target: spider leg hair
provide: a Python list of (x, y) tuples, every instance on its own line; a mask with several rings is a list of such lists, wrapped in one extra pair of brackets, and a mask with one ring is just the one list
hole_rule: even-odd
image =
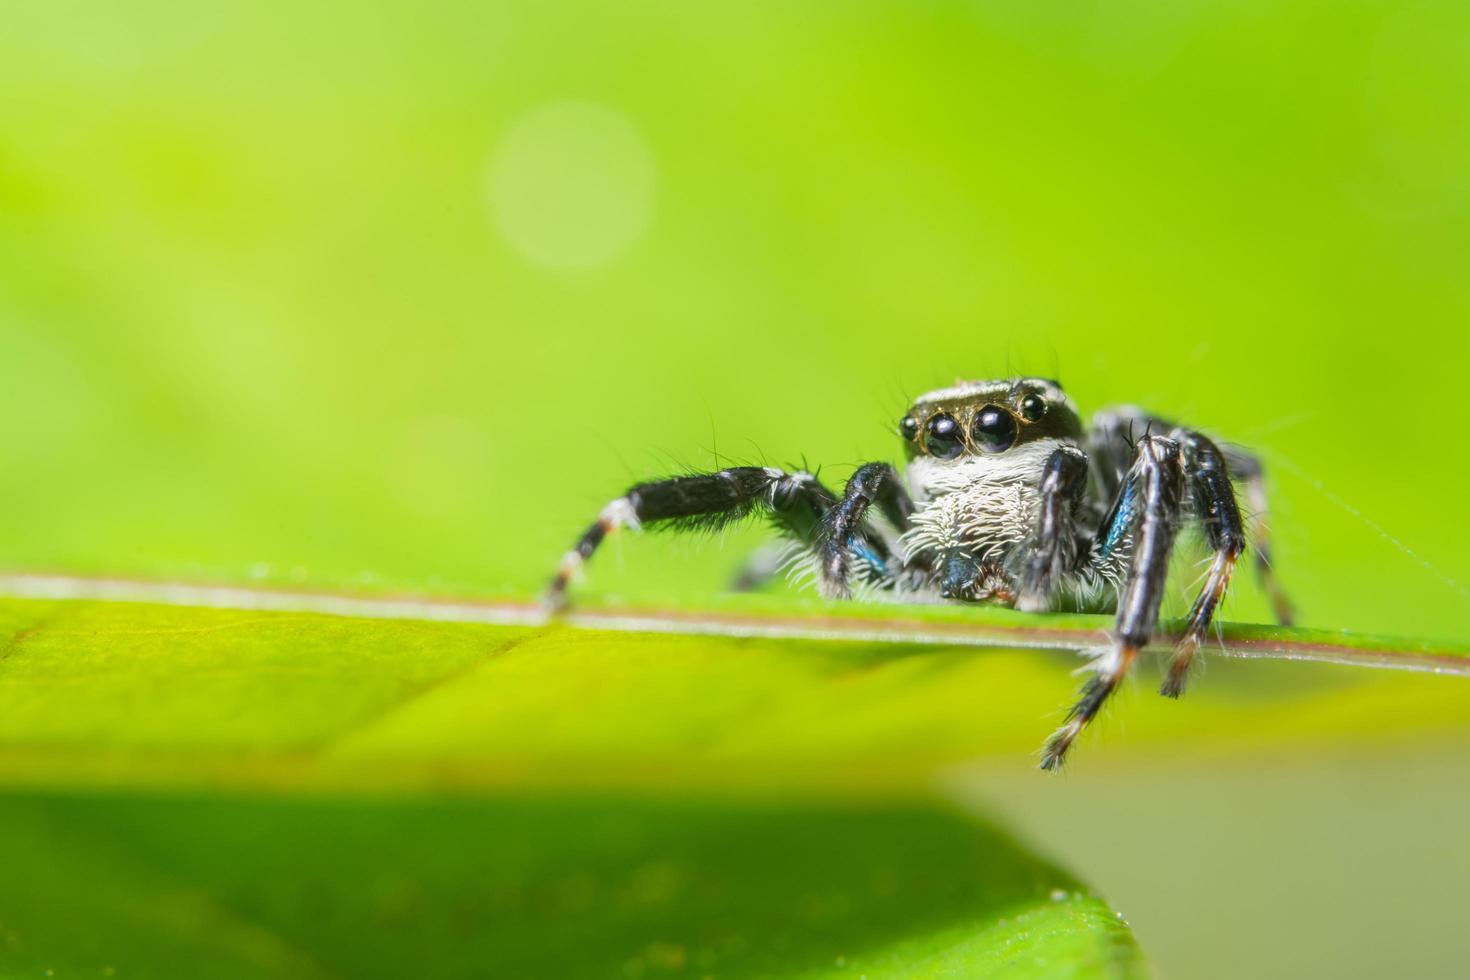
[(842, 499), (826, 513), (822, 525), (818, 553), (821, 590), (828, 598), (851, 598), (850, 574), (852, 550), (876, 536), (865, 530), (865, 521), (874, 504), (897, 532), (901, 533), (909, 529), (914, 506), (896, 470), (891, 464), (874, 462), (860, 466), (846, 484)]
[[(807, 472), (788, 473), (780, 469), (744, 466), (727, 468), (714, 473), (691, 475), (639, 484), (608, 504), (563, 558), (549, 586), (545, 600), (554, 610), (565, 606), (568, 586), (607, 536), (624, 527), (668, 527), (681, 530), (717, 530), (758, 513), (768, 515), (783, 532), (804, 543), (814, 544), (822, 519), (838, 498)], [(886, 556), (886, 545), (879, 539), (870, 544)]]
[(1241, 481), (1249, 508), (1252, 514), (1251, 531), (1257, 579), (1270, 599), (1275, 617), (1281, 625), (1292, 625), (1294, 618), (1294, 608), (1289, 598), (1278, 582), (1273, 568), (1269, 516), (1269, 503), (1265, 485), (1264, 468), (1259, 458), (1234, 446), (1223, 449), (1231, 475)]
[(1072, 571), (1078, 552), (1078, 533), (1077, 512), (1084, 499), (1088, 476), (1088, 458), (1082, 451), (1071, 447), (1062, 447), (1053, 452), (1046, 463), (1040, 488), (1041, 497), (1040, 516), (1033, 547), (1022, 568), (1017, 607), (1024, 611), (1045, 611), (1050, 609), (1055, 591), (1065, 576)]
[[(1274, 617), (1283, 625), (1291, 625), (1294, 619), (1294, 610), (1289, 598), (1278, 582), (1273, 568), (1268, 503), (1263, 464), (1257, 456), (1238, 446), (1216, 447), (1224, 457), (1232, 479), (1240, 481), (1245, 498), (1251, 512), (1250, 536), (1257, 578), (1272, 604)], [(1087, 449), (1102, 500), (1112, 499), (1121, 483), (1131, 457), (1131, 444), (1134, 435), (1151, 427), (1159, 431), (1182, 431), (1175, 424), (1130, 405), (1101, 410), (1094, 415), (1089, 432)]]
[(1122, 486), (1109, 523), (1099, 530), (1100, 541), (1116, 541), (1131, 529), (1133, 546), (1129, 565), (1120, 593), (1112, 648), (1102, 656), (1063, 725), (1049, 738), (1042, 751), (1041, 769), (1059, 769), (1074, 741), (1117, 689), (1139, 653), (1152, 637), (1163, 596), (1171, 552), (1177, 533), (1183, 487), (1179, 444), (1169, 438), (1149, 435), (1138, 441), (1135, 459)]
[(1190, 610), (1185, 631), (1176, 647), (1160, 690), (1164, 696), (1176, 698), (1183, 693), (1192, 661), (1207, 635), (1214, 616), (1224, 596), (1237, 561), (1245, 546), (1245, 532), (1225, 456), (1216, 444), (1198, 433), (1180, 429), (1171, 434), (1181, 447), (1181, 460), (1187, 485), (1212, 556), (1205, 580)]

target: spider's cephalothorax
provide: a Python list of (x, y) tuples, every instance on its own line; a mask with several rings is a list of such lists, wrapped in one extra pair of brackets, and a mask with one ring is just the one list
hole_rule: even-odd
[(903, 477), (887, 462), (859, 466), (839, 498), (809, 473), (759, 467), (738, 467), (637, 485), (608, 505), (562, 562), (549, 592), (554, 605), (564, 604), (567, 584), (607, 534), (621, 527), (663, 523), (692, 528), (718, 527), (755, 513), (764, 514), (797, 545), (797, 554), (814, 565), (822, 591), (830, 597), (886, 596), (904, 600), (1002, 603), (1033, 612), (1073, 607), (1116, 611), (1115, 634), (1067, 719), (1043, 748), (1042, 768), (1059, 767), (1075, 738), (1116, 689), (1156, 626), (1175, 538), (1190, 521), (1199, 526), (1213, 558), (1160, 692), (1177, 698), (1247, 540), (1232, 481), (1240, 480), (1256, 513), (1256, 565), (1283, 623), (1290, 618), (1290, 607), (1272, 580), (1265, 538), (1265, 501), (1260, 463), (1242, 450), (1223, 449), (1204, 436), (1129, 407), (1102, 411), (1084, 429), (1076, 408), (1054, 380), (1022, 378), (959, 384), (921, 396), (898, 423), (909, 460)]

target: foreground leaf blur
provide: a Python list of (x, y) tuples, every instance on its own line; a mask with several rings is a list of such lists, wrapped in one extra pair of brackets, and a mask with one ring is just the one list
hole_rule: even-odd
[(1083, 886), (990, 826), (924, 791), (938, 764), (976, 745), (940, 694), (962, 664), (924, 650), (611, 634), (104, 603), (0, 602), (0, 841), (1, 976), (303, 977), (635, 977), (669, 975), (736, 977), (1138, 976), (1144, 968), (1127, 926)]
[(946, 976), (1127, 977), (1142, 975), (1141, 959), (1123, 922), (1066, 875), (1023, 851), (1001, 833), (969, 818), (917, 806), (721, 806), (579, 799), (200, 797), (147, 794), (138, 797), (0, 797), (0, 918), (5, 924), (3, 975), (210, 977), (651, 977), (910, 978)]

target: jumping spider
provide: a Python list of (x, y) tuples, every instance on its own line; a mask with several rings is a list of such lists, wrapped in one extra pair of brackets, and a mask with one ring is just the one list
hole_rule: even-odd
[[(1223, 448), (1203, 435), (1127, 407), (1101, 411), (1084, 430), (1076, 407), (1055, 380), (1021, 378), (962, 383), (921, 396), (897, 424), (909, 460), (904, 478), (887, 462), (859, 466), (839, 498), (810, 473), (746, 466), (640, 484), (610, 503), (563, 560), (550, 587), (549, 602), (562, 606), (568, 583), (608, 534), (620, 528), (663, 523), (685, 529), (717, 528), (756, 513), (767, 516), (815, 567), (823, 594), (836, 598), (889, 596), (899, 601), (990, 602), (1026, 610), (1086, 609), (1117, 612), (1113, 637), (1062, 726), (1044, 745), (1041, 768), (1059, 768), (1074, 740), (1116, 689), (1156, 627), (1173, 545), (1185, 524), (1197, 523), (1213, 558), (1167, 670), (1160, 693), (1178, 698), (1247, 539), (1232, 480), (1240, 480), (1259, 522), (1266, 512), (1261, 466), (1256, 458), (1235, 448)], [(1282, 623), (1290, 619), (1290, 606), (1272, 579), (1262, 520), (1255, 532), (1258, 572)]]

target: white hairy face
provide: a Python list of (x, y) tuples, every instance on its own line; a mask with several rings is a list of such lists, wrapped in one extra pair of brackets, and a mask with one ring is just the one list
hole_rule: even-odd
[(906, 474), (917, 509), (911, 530), (902, 536), (902, 546), (907, 555), (925, 552), (961, 552), (983, 562), (1002, 561), (1011, 548), (1021, 543), (1037, 525), (1039, 489), (1047, 460), (1060, 446), (1077, 444), (1071, 439), (1040, 439), (994, 455), (967, 455), (947, 461), (924, 456), (912, 459)]

